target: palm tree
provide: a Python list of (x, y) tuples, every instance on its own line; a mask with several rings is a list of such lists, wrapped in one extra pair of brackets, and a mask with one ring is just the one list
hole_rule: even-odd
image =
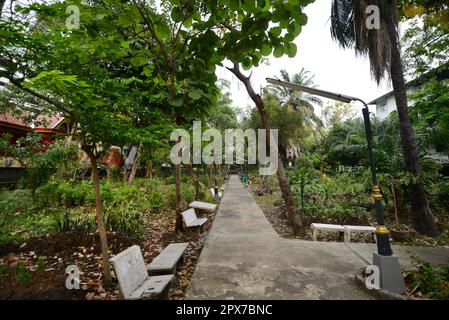
[[(377, 83), (387, 76), (392, 81), (400, 125), (401, 146), (406, 169), (413, 177), (410, 185), (411, 203), (411, 220), (415, 229), (422, 234), (433, 236), (437, 236), (439, 232), (430, 209), (423, 185), (419, 180), (421, 169), (418, 157), (415, 135), (408, 113), (408, 106), (399, 38), (398, 25), (398, 12), (396, 0), (333, 0), (331, 12), (331, 36), (344, 48), (354, 48), (357, 54), (368, 55), (372, 74)], [(380, 29), (368, 29), (366, 22), (366, 8), (370, 5), (376, 5), (380, 10)]]
[[(314, 113), (314, 105), (323, 106), (323, 101), (316, 96), (303, 92), (279, 86), (269, 85), (268, 89), (275, 94), (279, 98), (281, 103), (285, 104), (288, 107), (301, 113), (304, 120), (304, 125), (309, 126), (312, 130), (313, 135), (318, 147), (318, 154), (321, 150), (318, 135), (323, 126), (321, 119)], [(315, 77), (311, 73), (303, 68), (301, 68), (300, 72), (295, 74), (291, 77), (286, 70), (280, 70), (281, 80), (309, 87), (315, 87), (313, 79)], [(300, 149), (291, 138), (289, 140), (286, 147), (286, 159), (295, 161), (300, 156)]]
[(6, 0), (0, 0), (0, 17), (1, 17), (4, 5), (5, 5)]
[[(279, 86), (269, 85), (269, 89), (279, 97), (280, 97), (281, 102), (294, 109), (300, 111), (306, 109), (313, 112), (314, 108), (314, 104), (322, 106), (324, 102), (316, 96), (306, 93)], [(310, 74), (310, 72), (302, 68), (299, 73), (295, 73), (291, 78), (289, 74), (286, 70), (280, 70), (281, 76), (281, 80), (288, 82), (310, 87), (315, 87), (313, 80), (314, 76)]]

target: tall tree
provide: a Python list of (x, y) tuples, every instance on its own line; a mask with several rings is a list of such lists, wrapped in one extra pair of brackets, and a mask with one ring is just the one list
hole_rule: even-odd
[[(202, 115), (210, 106), (215, 104), (216, 85), (215, 66), (209, 62), (211, 57), (206, 50), (198, 51), (198, 47), (204, 45), (195, 40), (197, 33), (193, 32), (192, 25), (196, 22), (201, 21), (202, 17), (193, 1), (161, 1), (162, 12), (158, 13), (152, 5), (148, 5), (145, 1), (133, 0), (130, 5), (123, 5), (122, 26), (127, 34), (133, 38), (137, 37), (146, 44), (146, 48), (135, 53), (140, 57), (137, 62), (142, 65), (151, 63), (160, 82), (166, 87), (167, 95), (167, 100), (173, 120), (179, 126), (188, 126), (190, 121)], [(175, 168), (176, 186), (176, 208), (177, 213), (175, 231), (183, 231), (181, 200), (181, 165), (177, 164)], [(102, 1), (112, 6), (117, 6), (116, 1), (110, 0), (104, 0)], [(153, 72), (148, 75), (153, 78)], [(131, 17), (131, 24), (127, 22)]]
[[(194, 26), (194, 30), (199, 33), (198, 40), (204, 44), (201, 49), (211, 55), (211, 60), (219, 64), (226, 59), (233, 64), (228, 68), (242, 83), (259, 111), (263, 126), (267, 133), (271, 133), (271, 123), (261, 96), (254, 90), (250, 78), (242, 73), (240, 66), (247, 70), (259, 65), (263, 56), (268, 56), (272, 53), (277, 59), (285, 54), (293, 58), (297, 52), (297, 47), (293, 40), (300, 34), (302, 28), (307, 22), (307, 16), (302, 12), (303, 8), (314, 0), (288, 1), (263, 1), (195, 1), (203, 15), (204, 20)], [(288, 217), (295, 235), (305, 235), (305, 230), (298, 212), (289, 183), (286, 176), (283, 163), (279, 158), (277, 172), (277, 176), (285, 204)]]
[[(368, 55), (370, 62), (372, 75), (378, 83), (387, 75), (391, 78), (400, 124), (401, 145), (406, 168), (411, 176), (410, 190), (411, 196), (411, 220), (414, 227), (418, 232), (426, 235), (435, 236), (439, 235), (427, 198), (424, 187), (420, 179), (421, 169), (419, 161), (414, 131), (408, 113), (408, 106), (399, 38), (397, 0), (333, 0), (331, 16), (331, 36), (345, 48), (353, 48), (360, 54)], [(368, 28), (367, 20), (368, 16), (366, 12), (369, 5), (376, 5), (379, 9), (380, 29)]]
[[(315, 113), (315, 106), (323, 106), (323, 101), (319, 97), (303, 92), (273, 85), (269, 85), (268, 88), (277, 95), (286, 106), (301, 113), (301, 117), (304, 122), (303, 126), (310, 128), (316, 143), (318, 151), (320, 151), (320, 140), (318, 136), (323, 124), (320, 118)], [(308, 71), (301, 67), (301, 71), (290, 76), (286, 70), (281, 70), (281, 80), (292, 83), (309, 87), (314, 87), (313, 75)], [(299, 152), (300, 148), (290, 139), (287, 146), (287, 152), (290, 156), (291, 160), (295, 161), (299, 156)]]
[[(276, 94), (265, 88), (263, 92), (263, 100), (273, 127), (278, 129), (278, 148), (282, 156), (282, 159), (288, 161), (294, 161), (299, 157), (300, 153), (299, 145), (304, 142), (306, 136), (305, 123), (303, 114), (292, 108), (288, 108), (279, 98)], [(246, 127), (257, 129), (261, 129), (263, 128), (258, 110), (254, 107), (243, 125)]]
[(355, 111), (352, 105), (338, 101), (332, 101), (327, 104), (323, 109), (322, 113), (326, 126), (329, 127), (342, 123), (347, 120), (351, 120), (357, 117), (357, 115), (360, 113)]
[[(98, 146), (101, 142), (102, 150), (107, 150), (109, 145), (123, 143), (133, 136), (154, 128), (160, 118), (151, 116), (152, 122), (145, 128), (132, 126), (136, 118), (148, 118), (148, 112), (143, 108), (144, 102), (134, 103), (136, 96), (146, 97), (148, 102), (149, 93), (147, 87), (136, 95), (135, 83), (140, 81), (131, 75), (139, 75), (144, 71), (142, 65), (131, 73), (126, 40), (131, 42), (135, 39), (127, 39), (117, 32), (111, 34), (111, 30), (116, 30), (120, 27), (108, 28), (107, 38), (91, 32), (92, 27), (101, 27), (101, 20), (109, 13), (103, 8), (99, 8), (102, 12), (95, 15), (86, 14), (81, 29), (69, 32), (59, 20), (65, 16), (66, 4), (57, 2), (56, 5), (32, 4), (28, 7), (20, 9), (25, 15), (33, 11), (38, 21), (6, 19), (0, 20), (0, 36), (3, 40), (0, 46), (0, 52), (3, 58), (0, 62), (0, 75), (8, 79), (11, 84), (37, 98), (46, 101), (52, 112), (60, 114), (76, 123), (76, 137), (91, 161), (93, 187), (95, 192), (96, 216), (101, 246), (103, 273), (103, 280), (107, 285), (111, 280), (107, 238), (104, 226), (98, 171), (98, 159), (101, 155)], [(87, 12), (93, 8), (77, 4)]]
[[(279, 158), (276, 172), (279, 184), (287, 210), (287, 215), (292, 226), (293, 231), (295, 235), (301, 236), (305, 236), (305, 230), (298, 211), (285, 171), (283, 161)], [(267, 131), (267, 136), (271, 135), (272, 126), (271, 123), (266, 106), (260, 95), (255, 92), (251, 84), (250, 79), (242, 73), (238, 64), (236, 62), (233, 67), (228, 69), (244, 84), (249, 95), (253, 101), (255, 103), (261, 119), (262, 126)]]
[(7, 0), (0, 0), (0, 17), (1, 17), (4, 5), (5, 5), (6, 1)]
[[(305, 109), (308, 111), (313, 113), (315, 105), (322, 106), (324, 102), (317, 96), (291, 89), (272, 85), (269, 85), (269, 89), (280, 97), (282, 102), (288, 106), (296, 110), (306, 113)], [(308, 71), (303, 68), (298, 72), (290, 76), (286, 70), (280, 70), (281, 80), (292, 83), (309, 87), (314, 87), (313, 75)], [(319, 121), (319, 119), (314, 119), (315, 121)]]

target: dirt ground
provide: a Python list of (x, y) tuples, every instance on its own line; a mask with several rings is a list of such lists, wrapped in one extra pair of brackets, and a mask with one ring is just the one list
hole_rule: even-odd
[[(30, 239), (24, 244), (11, 243), (0, 245), (0, 266), (3, 257), (3, 269), (0, 269), (0, 299), (24, 299), (111, 300), (118, 299), (119, 293), (116, 279), (113, 272), (114, 282), (112, 288), (104, 288), (101, 283), (102, 271), (99, 239), (94, 233), (67, 232)], [(169, 291), (171, 299), (183, 299), (200, 254), (204, 244), (204, 237), (209, 232), (215, 213), (205, 215), (209, 219), (204, 227), (202, 235), (193, 230), (182, 233), (174, 233), (175, 219), (172, 215), (159, 215), (148, 220), (146, 236), (142, 239), (134, 241), (111, 232), (108, 233), (108, 242), (110, 250), (110, 255), (116, 254), (133, 245), (140, 245), (146, 263), (151, 262), (169, 243), (184, 242), (191, 242), (185, 254), (184, 263), (178, 267), (176, 276)], [(80, 270), (80, 290), (68, 290), (65, 285), (68, 275), (64, 273), (68, 265), (76, 265)]]

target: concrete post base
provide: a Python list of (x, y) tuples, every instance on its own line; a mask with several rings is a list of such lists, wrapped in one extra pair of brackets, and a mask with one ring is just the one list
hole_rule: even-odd
[(399, 259), (396, 255), (388, 256), (382, 256), (375, 252), (373, 254), (373, 264), (379, 268), (380, 274), (380, 287), (385, 290), (393, 293), (402, 294), (406, 291), (406, 289), (400, 266)]

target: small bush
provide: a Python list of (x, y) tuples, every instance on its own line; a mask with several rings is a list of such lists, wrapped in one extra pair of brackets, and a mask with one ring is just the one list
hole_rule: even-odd
[(7, 266), (4, 264), (0, 263), (0, 282), (6, 277), (7, 271)]
[(14, 213), (20, 210), (26, 209), (28, 207), (32, 204), (32, 200), (30, 192), (27, 190), (22, 190), (14, 190), (12, 191), (6, 190), (0, 193), (0, 212), (5, 215)]
[(444, 206), (449, 207), (449, 181), (444, 181), (436, 185), (437, 193), (437, 197), (439, 202)]
[(409, 287), (418, 291), (425, 295), (427, 297), (433, 299), (442, 299), (446, 300), (449, 299), (449, 265), (433, 265), (425, 262), (416, 256), (412, 256), (413, 265), (417, 268), (417, 271), (414, 270), (405, 272), (405, 280)]
[[(190, 185), (182, 184), (181, 187), (181, 194), (182, 198), (181, 201), (183, 201), (187, 203), (194, 201), (195, 197), (195, 190), (194, 186)], [(168, 191), (166, 197), (166, 206), (171, 207), (169, 208), (175, 209), (176, 207), (176, 189), (175, 185), (171, 185), (168, 187)]]
[(89, 182), (85, 181), (79, 182), (74, 182), (59, 180), (51, 180), (37, 189), (35, 193), (35, 197), (38, 203), (43, 206), (63, 206), (67, 207), (82, 206), (87, 202), (94, 203), (95, 198), (93, 193), (92, 186)]
[(27, 270), (26, 265), (22, 262), (18, 262), (16, 272), (16, 276), (17, 280), (21, 283), (28, 283), (31, 279), (31, 275), (29, 271)]
[(122, 169), (119, 167), (112, 167), (110, 170), (110, 179), (113, 181), (119, 181), (123, 178), (122, 173)]
[(56, 215), (54, 225), (56, 230), (60, 232), (73, 231), (92, 231), (96, 230), (96, 224), (95, 215), (89, 214), (76, 210), (66, 210), (61, 212)]
[[(301, 214), (306, 224), (313, 223), (363, 224), (369, 224), (369, 214), (363, 207), (357, 207), (357, 205), (365, 205), (371, 203), (369, 195), (365, 193), (364, 184), (353, 182), (353, 177), (346, 174), (342, 174), (332, 178), (324, 176), (311, 178), (308, 183), (304, 185), (304, 189), (303, 200), (301, 196), (301, 188), (296, 187), (298, 184), (293, 183), (292, 190), (298, 205), (301, 209)], [(291, 179), (297, 178), (297, 175), (293, 175)]]
[(115, 202), (105, 208), (104, 217), (105, 224), (106, 228), (115, 231), (119, 234), (135, 238), (140, 238), (143, 234), (145, 230), (143, 213), (137, 207), (132, 201), (126, 201), (124, 202)]
[(150, 190), (147, 195), (147, 199), (148, 207), (149, 211), (153, 213), (158, 211), (162, 208), (164, 204), (164, 200), (160, 192), (161, 191), (155, 190)]

